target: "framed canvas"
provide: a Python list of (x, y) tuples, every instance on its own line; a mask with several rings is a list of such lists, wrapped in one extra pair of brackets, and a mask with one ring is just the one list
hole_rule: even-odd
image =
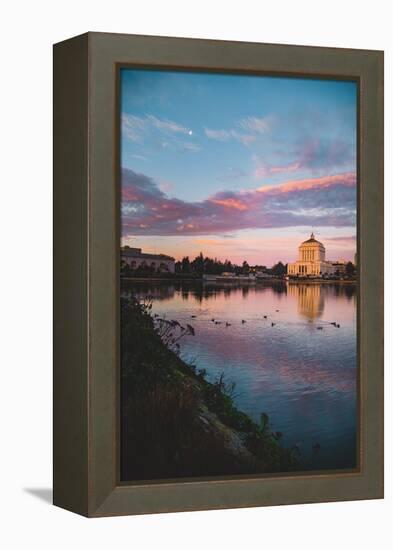
[(88, 517), (379, 498), (383, 498), (383, 52), (372, 51), (97, 33), (89, 33), (54, 45), (54, 504)]

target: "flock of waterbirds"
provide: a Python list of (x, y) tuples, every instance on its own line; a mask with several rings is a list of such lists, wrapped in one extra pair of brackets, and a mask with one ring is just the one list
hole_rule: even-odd
[[(227, 321), (222, 321), (212, 317), (210, 321), (216, 325), (223, 325), (227, 327), (232, 326), (232, 323), (231, 323)], [(332, 322), (324, 322), (325, 325), (329, 325), (333, 326), (337, 328), (340, 328), (340, 324), (338, 322), (334, 321)], [(320, 323), (316, 328), (318, 330), (323, 330), (324, 326)], [(271, 327), (277, 326), (277, 322), (271, 321)], [(266, 315), (262, 315), (264, 320), (268, 320), (270, 316)], [(242, 319), (241, 320), (241, 324), (246, 324), (248, 320)], [(191, 319), (196, 319), (198, 316), (194, 314), (195, 315), (191, 315)], [(276, 309), (274, 312), (279, 313), (280, 309)], [(314, 323), (313, 322), (312, 318), (307, 322), (312, 323)]]
[[(214, 318), (211, 318), (210, 321), (215, 325), (222, 325), (226, 327), (232, 326), (232, 323)], [(320, 442), (315, 442), (317, 443), (312, 444), (312, 449), (314, 453), (318, 453), (321, 448)], [(330, 322), (326, 320), (323, 324), (340, 328), (340, 324), (335, 321)], [(271, 327), (277, 326), (277, 323), (269, 319), (269, 315), (265, 314), (262, 318), (265, 320), (270, 320)], [(296, 452), (301, 453), (300, 444), (295, 444), (291, 449)], [(320, 321), (316, 328), (318, 330), (323, 330), (323, 326)], [(247, 323), (247, 319), (241, 319), (241, 324), (243, 325)], [(190, 317), (195, 320), (198, 316), (194, 314)], [(278, 313), (281, 311), (277, 308), (274, 313)], [(309, 319), (308, 323), (313, 323), (313, 319)], [(279, 433), (281, 436), (281, 432), (277, 432), (277, 436)], [(250, 323), (254, 320), (249, 320)]]
[[(324, 328), (323, 324), (326, 326), (332, 326), (340, 329), (340, 324), (336, 321), (331, 322), (327, 321), (323, 322), (319, 321), (319, 323), (316, 327), (316, 329), (322, 331)], [(212, 317), (209, 321), (215, 325), (222, 325), (226, 327), (230, 327), (233, 323), (226, 321), (213, 318)], [(271, 327), (277, 326), (277, 322), (274, 322), (269, 315), (266, 314), (262, 316), (263, 320), (270, 320)], [(319, 452), (321, 448), (320, 442), (312, 443), (312, 448), (313, 452)], [(291, 448), (296, 452), (301, 453), (300, 444), (296, 444)], [(248, 322), (252, 322), (256, 320), (260, 320), (262, 319), (252, 319), (247, 321), (246, 319), (241, 319), (242, 326)], [(190, 316), (193, 319), (197, 319), (199, 316), (194, 314)], [(309, 319), (307, 323), (313, 323), (313, 319)], [(278, 313), (281, 311), (277, 308), (274, 313)], [(277, 432), (277, 435), (282, 435), (281, 432)]]

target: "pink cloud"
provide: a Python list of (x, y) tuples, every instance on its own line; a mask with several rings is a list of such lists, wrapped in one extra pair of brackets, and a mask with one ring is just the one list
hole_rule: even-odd
[(338, 185), (348, 187), (355, 187), (356, 183), (356, 174), (352, 172), (352, 173), (343, 174), (298, 180), (291, 181), (277, 185), (264, 186), (257, 189), (258, 192), (263, 193), (286, 193), (310, 189), (321, 189), (331, 187)]
[(292, 162), (281, 164), (266, 163), (262, 157), (254, 156), (255, 167), (254, 176), (257, 180), (269, 175), (307, 171), (313, 174), (318, 174), (322, 171), (331, 170), (339, 171), (345, 168), (349, 168), (354, 169), (356, 158), (356, 147), (355, 143), (350, 143), (338, 139), (334, 140), (325, 140), (314, 138), (300, 142), (290, 151), (286, 150), (277, 152), (278, 157), (282, 156), (286, 159), (289, 155), (293, 158)]
[(301, 166), (300, 162), (296, 162), (283, 166), (281, 166), (271, 167), (269, 171), (271, 174), (282, 173), (293, 172), (299, 170)]
[(339, 227), (354, 226), (356, 221), (356, 174), (352, 172), (323, 177), (289, 181), (283, 184), (263, 186), (253, 190), (241, 191), (222, 191), (200, 202), (188, 202), (167, 196), (154, 180), (125, 168), (122, 173), (122, 232), (124, 236), (133, 234), (156, 235), (190, 235), (217, 234), (246, 229), (309, 226), (334, 226)]
[(224, 198), (220, 199), (216, 198), (211, 198), (213, 199), (210, 199), (212, 203), (220, 205), (226, 207), (230, 209), (234, 209), (238, 210), (243, 211), (248, 209), (248, 207), (245, 203), (238, 199), (234, 198)]

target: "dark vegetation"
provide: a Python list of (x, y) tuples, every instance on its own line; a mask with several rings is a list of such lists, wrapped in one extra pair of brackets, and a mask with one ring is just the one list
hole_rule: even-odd
[(352, 262), (348, 262), (346, 265), (345, 272), (346, 276), (349, 277), (353, 277), (356, 273), (356, 268)]
[[(212, 275), (221, 275), (224, 273), (231, 273), (238, 276), (240, 275), (244, 276), (253, 273), (263, 273), (269, 276), (273, 279), (284, 279), (287, 274), (287, 265), (280, 261), (274, 264), (270, 269), (263, 265), (249, 265), (246, 260), (240, 265), (233, 263), (228, 260), (222, 261), (205, 256), (201, 253), (192, 260), (187, 256), (175, 263), (175, 273), (157, 270), (151, 266), (139, 266), (135, 269), (131, 268), (127, 263), (122, 261), (120, 271), (121, 277), (126, 279), (138, 278), (178, 280), (185, 280), (183, 279), (195, 280), (202, 279), (203, 275), (207, 274)], [(356, 267), (352, 262), (348, 262), (344, 268), (337, 269), (333, 275), (316, 277), (309, 275), (299, 276), (301, 275), (289, 276), (294, 280), (301, 280), (305, 281), (312, 280), (346, 280), (353, 281), (356, 277)]]
[(228, 260), (223, 261), (203, 256), (202, 252), (192, 260), (187, 256), (180, 261), (177, 261), (175, 265), (175, 272), (183, 275), (190, 274), (196, 274), (200, 276), (204, 274), (209, 274), (220, 275), (225, 272), (232, 273), (239, 275), (247, 275), (250, 271), (250, 265), (245, 261), (240, 265), (235, 264)]
[(205, 256), (201, 253), (192, 260), (187, 256), (175, 263), (175, 273), (171, 273), (163, 271), (157, 270), (153, 267), (147, 265), (138, 267), (133, 269), (125, 262), (121, 262), (121, 275), (125, 278), (137, 278), (184, 279), (196, 279), (201, 278), (204, 274), (221, 275), (224, 273), (232, 273), (235, 275), (247, 275), (253, 272), (263, 272), (275, 277), (282, 277), (286, 274), (287, 266), (280, 262), (269, 268), (263, 265), (256, 265), (250, 266), (246, 260), (241, 265), (235, 264), (228, 260), (223, 261)]
[(183, 327), (178, 322), (159, 318), (151, 314), (151, 301), (139, 302), (135, 297), (128, 297), (121, 300), (121, 363), (122, 375), (121, 394), (122, 404), (121, 427), (121, 476), (123, 480), (159, 479), (185, 477), (294, 471), (298, 468), (298, 463), (292, 451), (282, 448), (279, 443), (281, 433), (270, 431), (268, 415), (262, 413), (260, 424), (256, 423), (234, 406), (234, 386), (226, 382), (222, 375), (213, 383), (208, 382), (203, 371), (197, 369), (195, 365), (187, 364), (178, 356), (179, 342), (184, 335), (193, 335), (194, 329), (189, 325)]
[(183, 258), (181, 261), (177, 261), (175, 265), (175, 273), (184, 275), (195, 274), (201, 276), (207, 274), (220, 275), (225, 272), (237, 275), (247, 275), (251, 272), (257, 272), (255, 271), (265, 272), (272, 275), (284, 275), (286, 272), (286, 267), (281, 261), (274, 265), (271, 269), (267, 269), (265, 265), (256, 265), (250, 266), (246, 260), (241, 265), (235, 264), (228, 260), (222, 261), (203, 256), (202, 252), (191, 261), (188, 256)]

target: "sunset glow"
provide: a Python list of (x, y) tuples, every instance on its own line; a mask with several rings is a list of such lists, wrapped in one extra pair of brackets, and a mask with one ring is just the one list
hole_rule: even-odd
[(177, 259), (202, 253), (217, 259), (268, 265), (280, 260), (286, 262), (295, 260), (298, 246), (312, 231), (325, 243), (329, 259), (353, 260), (356, 247), (356, 86), (353, 82), (174, 72), (122, 69), (121, 85), (122, 132), (121, 139), (122, 244), (143, 248), (147, 252), (169, 254)]

